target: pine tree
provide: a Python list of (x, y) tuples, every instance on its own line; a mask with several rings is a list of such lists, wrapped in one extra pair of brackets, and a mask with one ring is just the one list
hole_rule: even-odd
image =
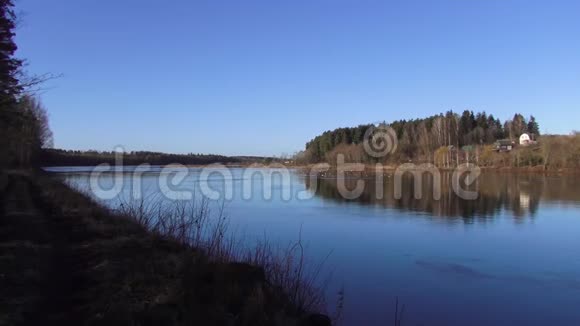
[(528, 132), (536, 136), (536, 137), (540, 135), (540, 129), (539, 125), (536, 120), (534, 116), (530, 116), (529, 123), (528, 121), (527, 128)]
[(14, 41), (16, 22), (16, 18), (12, 0), (0, 0), (0, 165), (29, 165), (33, 145), (27, 135), (31, 134), (30, 130), (34, 130), (36, 121), (34, 116), (25, 111), (21, 110), (19, 101), (23, 88), (19, 80), (22, 61), (16, 58), (15, 54), (17, 47)]
[(0, 88), (0, 104), (3, 110), (8, 105), (14, 105), (18, 94), (23, 90), (17, 77), (22, 65), (22, 61), (14, 57), (17, 47), (13, 39), (15, 35), (14, 31), (16, 18), (14, 12), (12, 0), (0, 0)]

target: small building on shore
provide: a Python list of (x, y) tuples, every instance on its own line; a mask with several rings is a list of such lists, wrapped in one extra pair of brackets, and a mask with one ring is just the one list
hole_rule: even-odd
[(519, 144), (522, 146), (527, 146), (532, 145), (538, 143), (533, 139), (535, 138), (533, 134), (530, 135), (530, 134), (525, 133), (521, 135), (519, 139)]
[(508, 152), (512, 151), (515, 146), (515, 142), (512, 142), (514, 141), (507, 139), (503, 139), (505, 140), (500, 140), (495, 143), (495, 150), (499, 152)]

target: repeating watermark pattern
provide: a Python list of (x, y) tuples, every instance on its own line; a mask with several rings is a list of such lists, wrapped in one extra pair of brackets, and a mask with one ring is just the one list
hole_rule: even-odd
[[(337, 191), (346, 200), (356, 200), (364, 194), (369, 178), (352, 178), (368, 170), (369, 166), (364, 164), (347, 162), (344, 155), (338, 154), (333, 165), (326, 163), (311, 165), (305, 168), (308, 187), (294, 190), (295, 184), (292, 179), (293, 169), (277, 163), (267, 165), (253, 164), (242, 169), (241, 176), (239, 171), (234, 175), (229, 167), (221, 164), (213, 164), (193, 169), (181, 164), (172, 164), (160, 167), (143, 164), (129, 169), (122, 164), (125, 151), (118, 145), (115, 149), (115, 165), (102, 164), (94, 168), (90, 174), (89, 189), (95, 197), (104, 200), (111, 200), (129, 192), (131, 199), (139, 200), (143, 199), (142, 179), (145, 174), (153, 174), (157, 180), (158, 189), (162, 196), (171, 201), (189, 201), (193, 199), (196, 191), (200, 191), (203, 196), (211, 200), (233, 200), (236, 190), (241, 192), (241, 199), (250, 200), (259, 196), (264, 200), (272, 200), (274, 189), (278, 190), (283, 201), (298, 200), (308, 200), (313, 198), (318, 190), (319, 178), (335, 179)], [(413, 178), (414, 197), (419, 200), (423, 198), (425, 175), (432, 180), (428, 190), (432, 190), (433, 200), (441, 200), (443, 187), (441, 172), (435, 165), (428, 163), (420, 164), (407, 163), (397, 166), (392, 175), (395, 199), (401, 199), (403, 195), (404, 177), (408, 176)], [(383, 158), (396, 152), (398, 145), (396, 132), (390, 126), (378, 125), (368, 129), (364, 136), (363, 147), (368, 155), (375, 158)], [(470, 189), (481, 174), (481, 169), (473, 164), (461, 164), (452, 173), (450, 189), (460, 198), (467, 200), (477, 200), (479, 191)], [(384, 195), (385, 166), (377, 162), (372, 168), (375, 188), (372, 193), (380, 200)], [(241, 186), (235, 187), (235, 181), (241, 181)], [(192, 171), (196, 172), (192, 180)], [(129, 184), (130, 190), (126, 191)]]

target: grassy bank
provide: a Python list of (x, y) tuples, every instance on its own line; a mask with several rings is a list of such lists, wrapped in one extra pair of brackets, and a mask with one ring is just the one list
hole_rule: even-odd
[[(197, 243), (186, 240), (179, 232), (186, 225), (195, 226), (191, 219), (177, 223), (178, 210), (168, 215), (173, 217), (173, 226), (163, 230), (159, 224), (125, 212), (114, 212), (93, 202), (90, 198), (49, 177), (30, 172), (15, 171), (1, 174), (0, 185), (2, 217), (0, 221), (0, 261), (3, 268), (0, 277), (2, 296), (0, 303), (0, 324), (15, 325), (59, 324), (94, 325), (330, 325), (328, 317), (314, 313), (322, 308), (317, 292), (295, 267), (302, 265), (290, 256), (274, 257), (266, 245), (244, 256), (232, 255), (233, 250), (211, 237)], [(212, 242), (215, 246), (212, 251), (206, 246)], [(201, 212), (199, 208), (188, 212)]]

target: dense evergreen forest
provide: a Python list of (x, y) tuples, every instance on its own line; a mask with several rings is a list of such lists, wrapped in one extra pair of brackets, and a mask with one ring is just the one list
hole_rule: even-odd
[[(521, 114), (515, 114), (512, 120), (503, 122), (493, 116), (483, 112), (476, 113), (466, 110), (460, 115), (452, 111), (422, 119), (406, 120), (399, 120), (388, 124), (384, 122), (382, 125), (391, 127), (395, 132), (397, 139), (397, 151), (387, 158), (393, 162), (420, 159), (429, 160), (438, 149), (452, 146), (459, 148), (468, 145), (479, 145), (492, 144), (499, 140), (505, 139), (516, 140), (521, 134), (526, 133), (532, 134), (537, 138), (540, 134), (540, 126), (533, 115), (528, 120)], [(350, 159), (356, 161), (376, 161), (376, 159), (365, 154), (361, 145), (364, 140), (365, 134), (372, 125), (368, 124), (350, 128), (341, 128), (325, 132), (306, 144), (306, 149), (302, 156), (305, 161), (312, 162), (330, 161), (337, 152), (349, 155)]]

